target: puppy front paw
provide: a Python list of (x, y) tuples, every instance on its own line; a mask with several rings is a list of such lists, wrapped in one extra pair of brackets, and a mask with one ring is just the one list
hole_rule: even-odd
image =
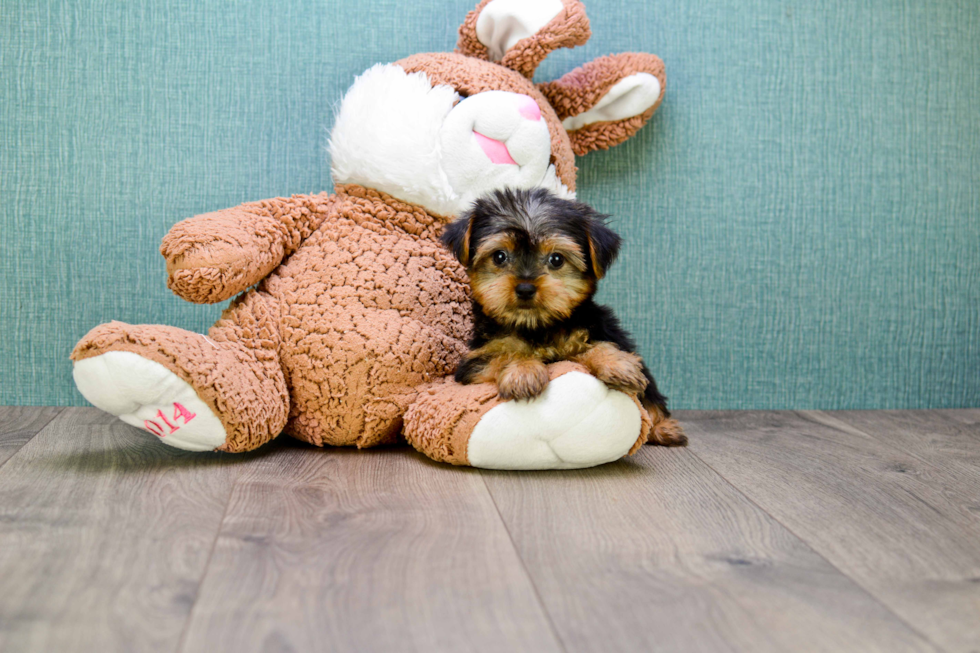
[(549, 375), (545, 366), (541, 361), (534, 359), (512, 362), (502, 370), (497, 379), (498, 393), (502, 400), (521, 399), (528, 399), (539, 396), (545, 389), (549, 382)]
[(588, 368), (591, 373), (608, 386), (628, 394), (641, 394), (646, 388), (648, 381), (643, 371), (642, 359), (635, 354), (621, 350), (611, 343), (600, 342), (577, 359)]

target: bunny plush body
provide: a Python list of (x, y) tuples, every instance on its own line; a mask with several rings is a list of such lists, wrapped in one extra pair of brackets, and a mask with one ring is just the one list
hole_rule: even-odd
[(455, 53), (418, 54), (392, 64), (374, 66), (357, 78), (343, 99), (329, 140), (335, 192), (263, 200), (177, 222), (162, 242), (170, 289), (187, 301), (210, 304), (236, 297), (206, 336), (167, 326), (106, 323), (90, 331), (73, 350), (75, 384), (91, 403), (169, 445), (195, 451), (247, 452), (284, 433), (313, 444), (369, 447), (405, 438), (418, 450), (437, 461), (499, 469), (579, 468), (617, 460), (645, 443), (652, 421), (636, 398), (607, 388), (581, 367), (566, 362), (550, 365), (551, 383), (542, 396), (530, 401), (501, 401), (492, 385), (459, 386), (450, 377), (466, 348), (470, 330), (468, 289), (464, 270), (438, 242), (442, 228), (483, 193), (501, 187), (543, 187), (570, 199), (576, 192), (575, 156), (620, 144), (636, 132), (660, 105), (665, 89), (664, 64), (654, 55), (629, 53), (598, 58), (555, 81), (533, 84), (534, 69), (553, 49), (583, 45), (590, 35), (588, 19), (579, 0), (484, 0), (465, 18)]

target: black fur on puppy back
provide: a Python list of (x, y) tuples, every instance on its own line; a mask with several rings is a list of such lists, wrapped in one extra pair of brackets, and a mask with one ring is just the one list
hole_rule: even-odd
[(600, 279), (617, 258), (622, 239), (605, 224), (609, 216), (597, 212), (587, 204), (561, 198), (544, 189), (516, 189), (506, 188), (496, 190), (476, 200), (473, 206), (447, 227), (441, 237), (442, 242), (464, 266), (469, 266), (471, 255), (486, 237), (502, 232), (509, 232), (534, 239), (541, 239), (559, 233), (569, 236), (582, 246), (595, 277)]

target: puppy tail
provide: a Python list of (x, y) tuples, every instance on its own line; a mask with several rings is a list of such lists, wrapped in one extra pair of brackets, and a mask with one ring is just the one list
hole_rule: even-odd
[(647, 444), (666, 446), (684, 446), (688, 445), (688, 439), (681, 426), (676, 419), (669, 417), (665, 406), (643, 400), (642, 404), (649, 414), (652, 423), (647, 440)]

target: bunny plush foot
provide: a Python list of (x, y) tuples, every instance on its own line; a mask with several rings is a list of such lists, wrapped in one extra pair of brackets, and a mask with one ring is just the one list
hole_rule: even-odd
[(286, 424), (289, 406), (284, 377), (272, 344), (261, 340), (245, 340), (236, 319), (243, 321), (261, 298), (247, 294), (242, 300), (228, 309), (219, 325), (212, 329), (209, 337), (172, 327), (156, 325), (135, 325), (113, 322), (96, 327), (79, 342), (72, 353), (74, 379), (79, 390), (91, 403), (130, 424), (149, 432), (166, 444), (190, 451), (222, 450), (230, 453), (252, 450), (276, 437)]
[(120, 418), (124, 422), (149, 432), (166, 444), (189, 451), (208, 451), (223, 446), (226, 440), (226, 432), (221, 422), (198, 396), (191, 386), (161, 364), (129, 351), (111, 351), (74, 363), (73, 376), (77, 387), (89, 402), (101, 409)]
[(501, 401), (494, 383), (461, 385), (446, 379), (424, 388), (405, 416), (404, 435), (414, 447), (431, 458), (449, 463), (492, 469), (517, 470), (570, 469), (595, 466), (616, 460), (638, 449), (649, 433), (650, 418), (633, 396), (611, 389), (578, 364), (563, 362), (548, 366), (551, 381), (541, 395), (529, 400)]
[(570, 372), (552, 380), (540, 397), (530, 400), (504, 402), (487, 412), (476, 425), (469, 440), (467, 455), (471, 466), (492, 469), (528, 470), (535, 469), (569, 469), (589, 467), (617, 460), (625, 455), (636, 442), (641, 423), (640, 413), (634, 400), (624, 393), (609, 389), (595, 377), (581, 372)]

